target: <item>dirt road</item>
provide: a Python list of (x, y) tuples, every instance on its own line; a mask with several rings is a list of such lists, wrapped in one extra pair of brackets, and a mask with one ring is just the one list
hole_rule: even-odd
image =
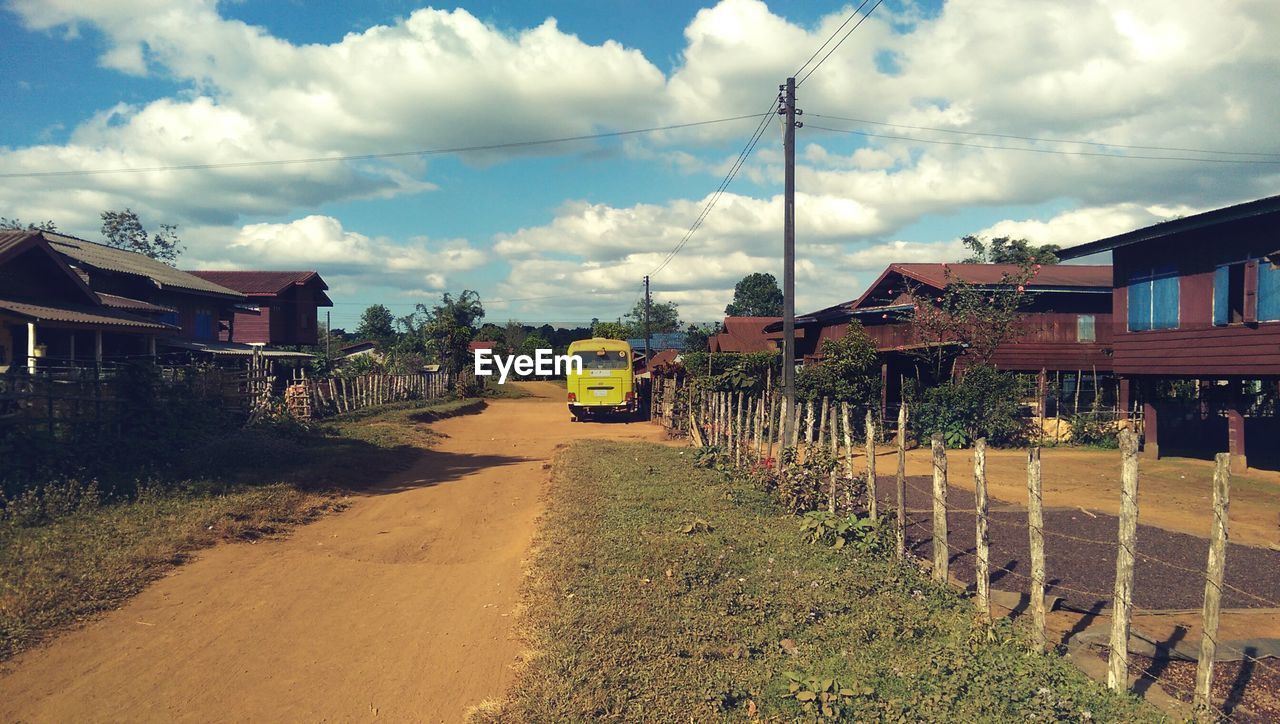
[(661, 428), (644, 423), (570, 423), (561, 388), (548, 383), (530, 383), (534, 398), (494, 401), (482, 414), (436, 422), (434, 429), (448, 436), (406, 472), (357, 496), (347, 511), (299, 529), (288, 539), (216, 547), (147, 589), (121, 609), (8, 663), (0, 680), (0, 721), (270, 720), (279, 721), (459, 721), (469, 707), (502, 694), (520, 650), (513, 631), (524, 562), (541, 508), (548, 463), (557, 446), (576, 437), (659, 440)]

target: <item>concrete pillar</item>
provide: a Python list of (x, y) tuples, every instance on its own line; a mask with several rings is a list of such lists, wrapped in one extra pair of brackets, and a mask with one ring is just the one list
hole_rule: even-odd
[(1131, 380), (1127, 377), (1121, 377), (1118, 382), (1117, 405), (1120, 411), (1125, 415), (1127, 420), (1131, 410)]
[(36, 345), (36, 326), (34, 322), (28, 322), (27, 327), (27, 366), (29, 374), (36, 374), (36, 359), (35, 355)]
[(94, 335), (95, 339), (94, 344), (94, 358), (95, 364), (100, 366), (103, 360), (103, 345), (102, 330), (95, 330)]
[(1231, 466), (1233, 472), (1244, 472), (1248, 469), (1246, 452), (1245, 421), (1238, 400), (1234, 400), (1227, 411), (1228, 431), (1228, 450), (1231, 455)]
[(69, 358), (70, 366), (73, 370), (75, 368), (76, 352), (76, 331), (72, 329), (69, 333)]

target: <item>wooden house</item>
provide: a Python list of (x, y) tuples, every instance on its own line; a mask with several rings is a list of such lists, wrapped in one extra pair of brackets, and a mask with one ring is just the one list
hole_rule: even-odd
[(714, 353), (725, 352), (736, 352), (741, 353), (775, 351), (780, 348), (781, 334), (765, 332), (772, 325), (781, 323), (781, 317), (725, 317), (721, 327), (721, 332), (710, 337), (708, 341), (710, 351)]
[[(1084, 386), (1088, 393), (1088, 404), (1098, 392), (1097, 380), (1110, 378), (1111, 269), (1106, 266), (1046, 265), (1025, 285), (1030, 300), (1020, 315), (1018, 336), (997, 348), (989, 362), (1001, 370), (1036, 374), (1039, 379), (1040, 410), (1046, 409), (1046, 380), (1050, 375), (1065, 380), (1067, 394)], [(881, 370), (886, 403), (899, 400), (905, 378), (922, 378), (918, 352), (929, 345), (954, 344), (949, 340), (925, 340), (912, 325), (913, 294), (938, 295), (954, 280), (984, 288), (1000, 284), (1019, 269), (1016, 265), (980, 264), (907, 263), (890, 265), (859, 298), (797, 317), (797, 362), (813, 362), (820, 359), (823, 342), (845, 336), (851, 321), (858, 320), (875, 343), (882, 360)], [(963, 350), (957, 349), (955, 371), (962, 370), (969, 361)], [(765, 328), (776, 334), (782, 327), (780, 321)], [(1057, 412), (1050, 404), (1050, 415)]]
[(318, 273), (313, 271), (199, 271), (188, 272), (193, 276), (239, 292), (248, 298), (248, 306), (256, 309), (256, 314), (248, 310), (237, 311), (232, 322), (220, 337), (223, 341), (276, 346), (318, 345), (318, 307), (332, 307), (332, 302), (325, 293), (328, 287)]
[(169, 308), (132, 298), (93, 291), (84, 275), (72, 267), (64, 255), (57, 252), (45, 233), (29, 231), (0, 231), (0, 373), (23, 368), (29, 373), (99, 366), (106, 362), (156, 356), (158, 336), (178, 333), (178, 327), (159, 318), (173, 311)]
[(247, 301), (245, 296), (235, 291), (192, 275), (141, 254), (57, 233), (41, 232), (50, 247), (85, 280), (92, 290), (123, 309), (146, 314), (174, 328), (168, 339), (202, 343), (217, 342), (221, 328), (229, 327), (238, 309)]
[(1143, 411), (1144, 448), (1147, 453), (1205, 455), (1229, 450), (1238, 468), (1252, 464), (1280, 467), (1280, 456), (1274, 443), (1280, 430), (1275, 417), (1280, 388), (1280, 195), (1165, 222), (1074, 247), (1060, 254), (1067, 259), (1107, 252), (1111, 253), (1114, 289), (1112, 297), (1114, 366), (1126, 404), (1141, 404)]

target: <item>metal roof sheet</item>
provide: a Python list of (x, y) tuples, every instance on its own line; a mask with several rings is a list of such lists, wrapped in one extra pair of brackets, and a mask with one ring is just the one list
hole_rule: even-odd
[(257, 295), (273, 295), (281, 293), (291, 286), (305, 284), (314, 279), (319, 282), (319, 288), (324, 290), (329, 288), (316, 271), (268, 271), (246, 270), (192, 270), (187, 273), (244, 294)]
[(149, 278), (162, 288), (169, 287), (243, 300), (244, 295), (231, 289), (180, 270), (136, 252), (119, 249), (77, 238), (51, 232), (42, 232), (54, 250), (72, 259), (77, 263), (104, 270)]
[(42, 305), (13, 300), (0, 299), (0, 309), (25, 317), (37, 322), (52, 322), (144, 330), (165, 331), (176, 330), (174, 326), (141, 318), (127, 313), (103, 307), (55, 306)]

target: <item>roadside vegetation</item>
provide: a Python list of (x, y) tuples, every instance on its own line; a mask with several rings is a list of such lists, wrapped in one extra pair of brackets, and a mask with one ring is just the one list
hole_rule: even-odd
[(426, 424), (448, 416), (480, 412), (484, 400), (460, 399), (433, 403), (407, 402), (351, 413), (309, 426), (284, 418), (246, 427), (230, 427), (166, 414), (144, 435), (115, 451), (104, 445), (77, 452), (64, 443), (45, 451), (38, 432), (11, 429), (1, 443), (4, 459), (28, 461), (6, 472), (4, 497), (0, 499), (0, 661), (36, 643), (55, 629), (113, 608), (201, 548), (225, 541), (251, 541), (284, 533), (292, 527), (345, 507), (344, 493), (372, 484), (413, 462), (417, 451), (438, 438)]
[(793, 514), (807, 506), (749, 480), (731, 478), (715, 468), (712, 451), (695, 462), (695, 451), (652, 445), (583, 441), (566, 448), (557, 459), (525, 606), (529, 655), (508, 700), (473, 715), (481, 721), (536, 721), (879, 720), (904, 721), (1045, 720), (1154, 721), (1160, 717), (1133, 699), (1108, 692), (1057, 656), (1034, 653), (1018, 629), (1005, 621), (989, 625), (977, 619), (971, 603), (886, 554), (887, 544), (873, 520), (823, 513)]

